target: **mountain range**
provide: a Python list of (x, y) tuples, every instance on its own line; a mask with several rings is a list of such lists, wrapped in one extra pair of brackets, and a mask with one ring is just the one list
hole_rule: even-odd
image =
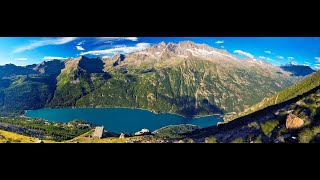
[(126, 107), (147, 109), (154, 112), (161, 113), (170, 112), (190, 117), (214, 114), (220, 114), (228, 117), (241, 112), (258, 103), (264, 98), (272, 95), (290, 86), (314, 72), (310, 67), (294, 65), (278, 67), (266, 62), (252, 58), (239, 58), (223, 50), (214, 48), (204, 44), (199, 44), (189, 41), (183, 41), (177, 44), (162, 42), (144, 50), (124, 55), (119, 54), (109, 58), (90, 58), (83, 56), (76, 58), (70, 58), (63, 61), (59, 60), (48, 61), (37, 64), (22, 67), (9, 64), (0, 67), (0, 116), (14, 116), (23, 114), (25, 110), (51, 107)]

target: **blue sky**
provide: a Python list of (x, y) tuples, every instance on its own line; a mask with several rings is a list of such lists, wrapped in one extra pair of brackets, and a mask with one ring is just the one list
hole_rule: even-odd
[(80, 55), (85, 55), (89, 57), (109, 57), (119, 53), (128, 53), (141, 50), (163, 41), (167, 43), (172, 42), (177, 43), (186, 40), (190, 40), (199, 43), (204, 43), (216, 48), (227, 50), (230, 53), (243, 58), (250, 57), (272, 63), (275, 65), (282, 65), (292, 62), (298, 64), (308, 65), (315, 69), (320, 69), (320, 37), (45, 37), (0, 37), (0, 65), (11, 63), (23, 66), (53, 59), (65, 59), (69, 57), (76, 57)]

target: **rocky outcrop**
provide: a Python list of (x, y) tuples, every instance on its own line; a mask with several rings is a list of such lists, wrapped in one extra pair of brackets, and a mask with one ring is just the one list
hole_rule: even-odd
[(302, 125), (303, 127), (304, 121), (304, 120), (291, 113), (287, 116), (286, 123), (286, 128), (289, 129), (296, 129), (301, 127)]
[(114, 63), (113, 66), (117, 66), (123, 63), (121, 62), (124, 61), (125, 57), (123, 54), (117, 54), (119, 55), (115, 55), (112, 59)]

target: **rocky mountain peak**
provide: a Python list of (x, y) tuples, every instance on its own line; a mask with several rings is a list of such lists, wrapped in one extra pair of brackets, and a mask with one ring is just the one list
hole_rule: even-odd
[(179, 42), (179, 44), (181, 47), (188, 48), (192, 48), (197, 47), (197, 44), (192, 41), (186, 40), (188, 41), (183, 41)]
[(114, 56), (110, 59), (115, 60), (123, 60), (125, 56), (126, 55), (120, 54), (118, 54)]
[(169, 42), (166, 47), (169, 51), (174, 51), (176, 49), (177, 45), (171, 42)]
[(82, 55), (78, 57), (73, 59), (70, 58), (70, 60), (78, 61), (83, 60), (89, 59), (89, 58), (83, 55)]
[(42, 74), (56, 74), (60, 72), (63, 67), (64, 69), (64, 65), (63, 61), (55, 59), (54, 60), (46, 61), (44, 61), (36, 65), (32, 69), (32, 70), (37, 71)]
[(87, 59), (91, 59), (83, 55), (82, 55), (78, 58), (80, 58), (80, 60)]
[(186, 58), (192, 56), (208, 59), (217, 59), (217, 58), (237, 60), (238, 59), (226, 51), (224, 50), (217, 49), (205, 44), (198, 44), (192, 41), (186, 40), (188, 41), (182, 41), (177, 44), (172, 42), (167, 43), (163, 42), (156, 44), (151, 47), (141, 51), (133, 53), (133, 56), (138, 55), (143, 55), (143, 58), (169, 59), (177, 57), (180, 58)]
[(148, 49), (152, 49), (156, 51), (160, 51), (164, 50), (167, 46), (165, 42), (163, 41), (161, 42), (157, 44), (156, 44), (150, 48)]
[(166, 43), (163, 41), (162, 41), (158, 44), (155, 45), (162, 46), (166, 46)]

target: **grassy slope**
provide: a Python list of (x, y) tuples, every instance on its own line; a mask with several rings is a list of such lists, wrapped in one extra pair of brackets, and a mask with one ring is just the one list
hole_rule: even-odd
[(192, 131), (200, 129), (201, 128), (195, 125), (170, 125), (172, 126), (167, 126), (159, 129), (153, 132), (158, 137), (176, 138), (184, 138), (185, 136), (184, 134), (188, 132), (192, 132)]
[(235, 116), (231, 117), (230, 119), (226, 119), (226, 121), (230, 121), (242, 116), (244, 116), (252, 113), (265, 108), (269, 106), (284, 102), (285, 101), (289, 100), (309, 91), (314, 88), (320, 86), (320, 71), (318, 71), (305, 79), (279, 92), (274, 94), (271, 96), (264, 99), (260, 102), (256, 104)]
[[(3, 142), (10, 141), (12, 143), (18, 142), (23, 143), (36, 143), (37, 139), (37, 138), (30, 137), (26, 136), (11, 132), (0, 130), (0, 143), (5, 143)], [(47, 140), (43, 140), (44, 143), (53, 143), (56, 141)]]

